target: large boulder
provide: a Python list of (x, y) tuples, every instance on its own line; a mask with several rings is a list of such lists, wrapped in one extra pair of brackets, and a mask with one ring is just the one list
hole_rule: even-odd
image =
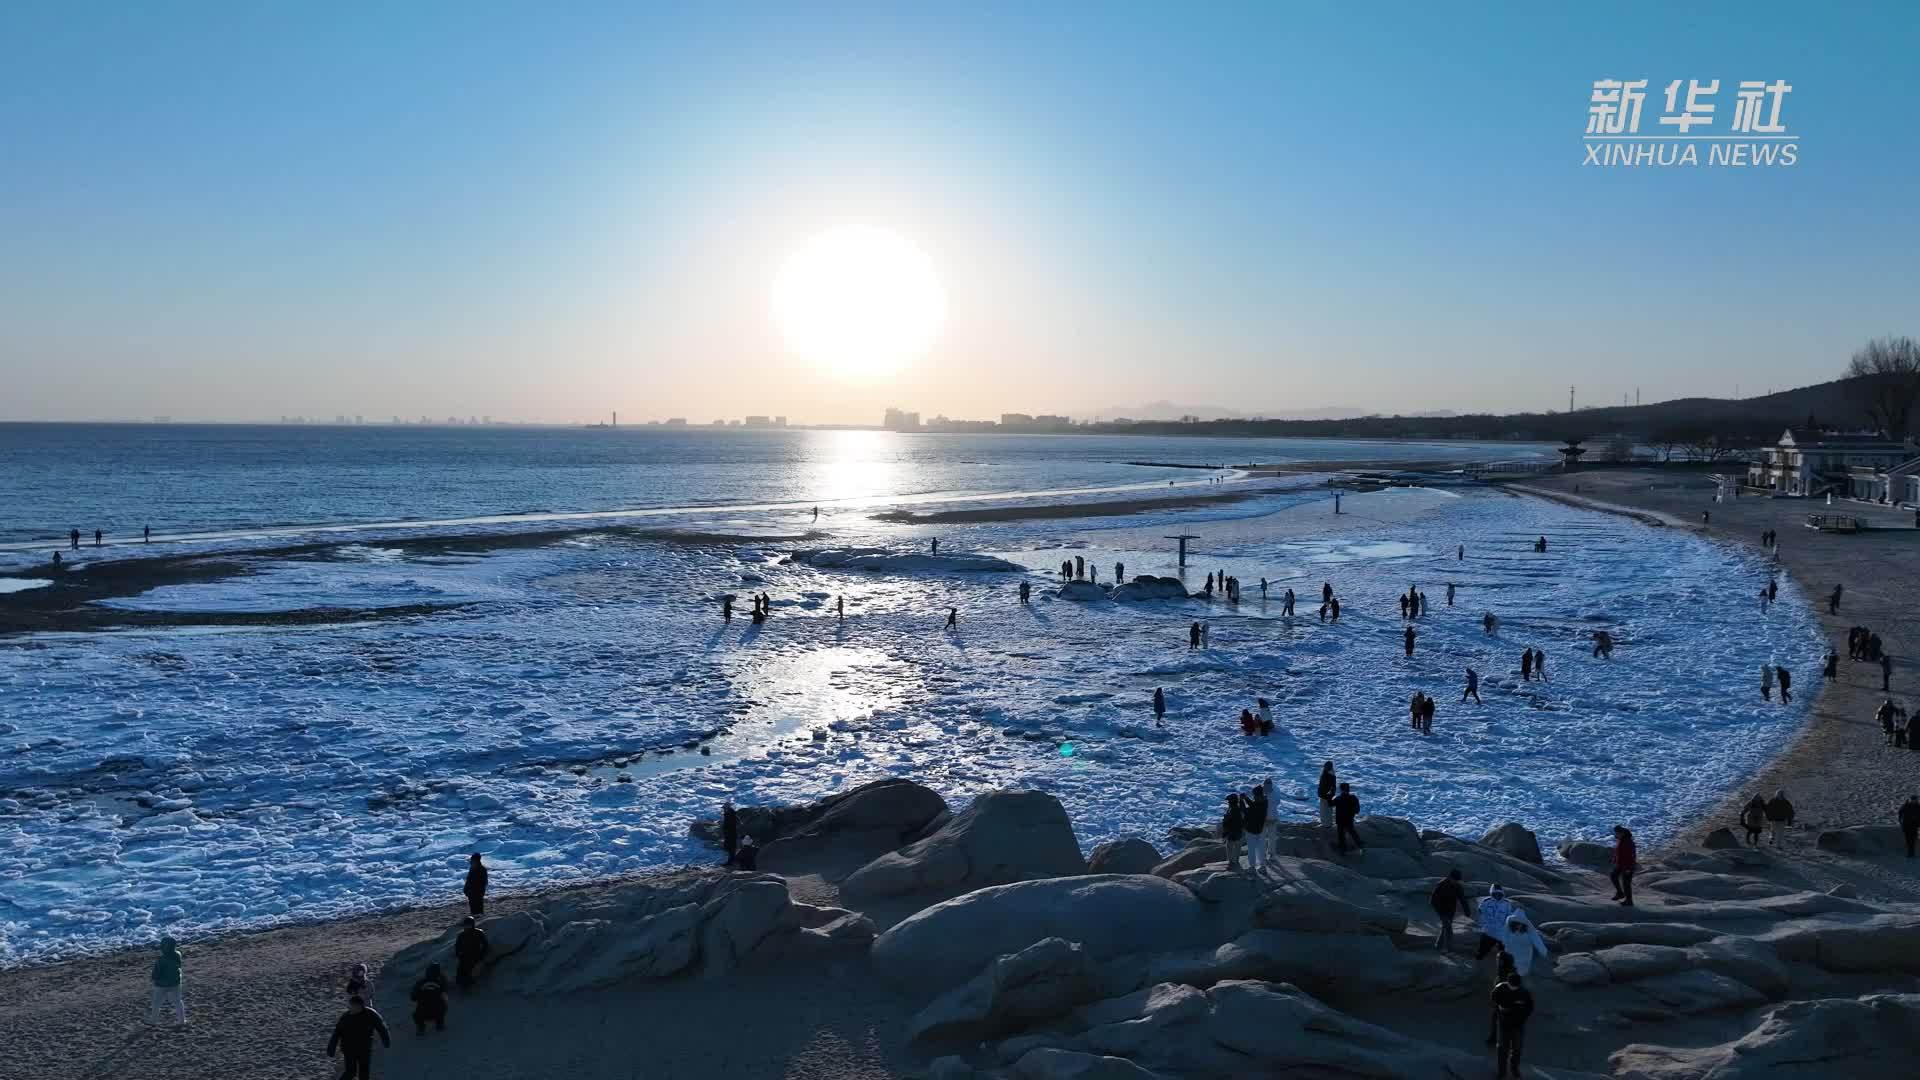
[(1158, 1080), (1158, 1075), (1123, 1058), (1075, 1052), (1052, 1047), (1038, 1047), (1021, 1055), (1012, 1066), (1013, 1076), (1019, 1080)]
[(1905, 855), (1905, 845), (1900, 829), (1894, 826), (1862, 825), (1820, 832), (1816, 841), (1818, 847), (1822, 850), (1841, 854), (1866, 857), (1879, 856)]
[(1189, 889), (1157, 877), (1134, 875), (1101, 875), (1028, 881), (978, 890), (920, 911), (882, 934), (873, 944), (871, 955), (876, 972), (895, 987), (920, 992), (957, 986), (1000, 956), (1016, 953), (1044, 938), (1059, 937), (1079, 943), (1091, 960), (1103, 960), (1135, 952), (1190, 948), (1219, 941), (1208, 906)]
[(1092, 963), (1081, 946), (1057, 937), (1042, 940), (1018, 952), (997, 958), (971, 980), (934, 1000), (913, 1019), (908, 1030), (908, 1041), (919, 1044), (973, 1043), (1006, 1030), (1064, 1014), (1098, 997)]
[(1105, 842), (1095, 847), (1088, 858), (1087, 872), (1097, 874), (1152, 874), (1161, 862), (1161, 855), (1148, 841), (1137, 837), (1126, 837), (1119, 840)]
[[(1217, 1078), (1282, 1075), (1388, 1079), (1414, 1076), (1444, 1080), (1484, 1077), (1488, 1069), (1484, 1058), (1405, 1037), (1338, 1012), (1291, 985), (1228, 980), (1204, 992), (1181, 984), (1162, 984), (1083, 1008), (1075, 1016), (1077, 1035), (1057, 1033), (1044, 1036), (1054, 1049), (1097, 1057), (1122, 1058), (1153, 1072), (1186, 1078)], [(1027, 1040), (1021, 1042), (1023, 1056), (1039, 1050)]]
[(1521, 861), (1537, 865), (1544, 864), (1536, 834), (1517, 822), (1506, 822), (1487, 832), (1480, 840), (1480, 844), (1502, 854)]
[(1744, 846), (1743, 841), (1730, 828), (1722, 827), (1711, 831), (1702, 840), (1702, 847), (1711, 850), (1724, 850), (1737, 849)]
[(1772, 947), (1783, 960), (1810, 963), (1830, 972), (1903, 972), (1920, 975), (1920, 916), (1903, 914), (1880, 914), (1872, 915), (1831, 916), (1785, 922), (1754, 935), (1754, 940)]
[(1148, 575), (1138, 575), (1133, 580), (1114, 588), (1110, 598), (1117, 601), (1137, 601), (1167, 599), (1186, 599), (1190, 595), (1184, 583), (1177, 578)]
[[(1423, 947), (1401, 950), (1390, 937), (1376, 934), (1326, 933), (1255, 929), (1217, 948), (1179, 951), (1153, 955), (1144, 966), (1136, 986), (1175, 982), (1204, 990), (1224, 981), (1253, 979), (1294, 984), (1325, 1001), (1368, 1003), (1382, 995), (1454, 997), (1477, 990), (1473, 965)], [(1101, 983), (1114, 988), (1122, 983), (1110, 969)]]
[(1093, 582), (1081, 580), (1071, 580), (1060, 585), (1053, 595), (1059, 599), (1071, 601), (1102, 601), (1109, 598), (1107, 588)]
[[(912, 781), (894, 778), (869, 783), (802, 806), (738, 808), (742, 836), (752, 836), (761, 848), (757, 867), (770, 872), (785, 873), (822, 870), (834, 878), (914, 839), (948, 811), (945, 801), (936, 792)], [(718, 820), (704, 819), (692, 823), (690, 834), (717, 847), (720, 841)]]
[(1509, 889), (1567, 891), (1577, 887), (1566, 874), (1558, 870), (1511, 856), (1482, 845), (1437, 834), (1427, 841), (1428, 854), (1424, 861), (1425, 876), (1437, 879), (1456, 869), (1461, 871), (1466, 881), (1475, 883), (1500, 884)]
[(1428, 850), (1417, 829), (1405, 819), (1380, 816), (1358, 818), (1354, 830), (1365, 848), (1342, 855), (1333, 842), (1333, 835), (1315, 823), (1295, 822), (1275, 822), (1268, 825), (1273, 851), (1279, 855), (1348, 865), (1370, 877), (1396, 879), (1427, 876)]
[(1580, 840), (1565, 840), (1558, 845), (1557, 850), (1562, 859), (1571, 865), (1592, 869), (1610, 869), (1612, 865), (1612, 848), (1609, 844)]
[(1153, 875), (1170, 879), (1182, 873), (1209, 865), (1218, 864), (1224, 866), (1227, 858), (1224, 842), (1217, 839), (1196, 839), (1189, 842), (1185, 848), (1154, 867), (1150, 871)]
[[(691, 870), (592, 892), (559, 894), (531, 909), (482, 922), (493, 947), (483, 976), (488, 984), (508, 993), (544, 997), (684, 974), (716, 977), (750, 965), (794, 955), (817, 959), (837, 953), (855, 955), (873, 940), (873, 925), (861, 916), (793, 903), (782, 877)], [(382, 986), (408, 987), (432, 962), (453, 970), (452, 946), (459, 929), (455, 926), (436, 938), (407, 947), (387, 962)]]
[(1675, 1047), (1635, 1044), (1615, 1052), (1609, 1060), (1617, 1080), (1779, 1080), (1799, 1076), (1911, 1077), (1915, 1060), (1920, 1060), (1920, 994), (1883, 994), (1854, 999), (1829, 999), (1786, 1003), (1770, 1008), (1757, 1028), (1733, 1042), (1701, 1047)]
[(931, 835), (896, 852), (881, 855), (842, 882), (841, 893), (851, 899), (873, 899), (905, 895), (949, 896), (985, 887), (1035, 879), (1086, 874), (1088, 870), (1066, 812), (1055, 796), (1039, 791), (1005, 790), (981, 794), (968, 808)]

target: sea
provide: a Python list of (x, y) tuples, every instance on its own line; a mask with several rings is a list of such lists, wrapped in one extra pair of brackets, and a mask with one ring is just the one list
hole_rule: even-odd
[[(455, 898), (467, 852), (486, 851), (499, 890), (525, 890), (713, 859), (687, 830), (721, 803), (795, 803), (888, 775), (918, 779), (955, 804), (1009, 784), (1053, 792), (1069, 810), (1083, 846), (1134, 834), (1167, 848), (1167, 829), (1217, 819), (1225, 793), (1273, 778), (1284, 816), (1308, 817), (1320, 762), (1333, 759), (1370, 812), (1469, 837), (1512, 819), (1553, 840), (1602, 836), (1617, 822), (1657, 844), (1786, 743), (1805, 709), (1759, 700), (1753, 668), (1764, 659), (1813, 672), (1823, 639), (1790, 580), (1770, 613), (1754, 602), (1769, 570), (1754, 554), (1675, 531), (1469, 483), (1432, 464), (1551, 459), (1538, 444), (638, 428), (0, 425), (0, 623), (22, 628), (0, 635), (0, 966), (40, 963), (149, 941), (364, 913)], [(1144, 574), (1176, 577), (1198, 594), (1211, 573), (1237, 577), (1242, 595), (1132, 601), (1061, 583), (1062, 562), (1090, 565), (1103, 585)], [(1331, 488), (1339, 462), (1419, 463), (1397, 487)], [(1409, 659), (1397, 599), (1412, 587), (1429, 597)], [(1264, 697), (1280, 728), (1269, 738), (1242, 736), (1237, 717)], [(1441, 702), (1430, 736), (1410, 729), (1406, 702), (1419, 689)], [(1530, 646), (1546, 652), (1548, 681), (1521, 681), (1517, 659)], [(1343, 599), (1338, 623), (1317, 617), (1323, 584)], [(1484, 704), (1458, 701), (1467, 667), (1479, 673)], [(1596, 628), (1619, 643), (1611, 662), (1590, 654)], [(763, 593), (773, 615), (752, 623), (748, 598)], [(1188, 648), (1193, 623), (1208, 626), (1209, 648)], [(1164, 724), (1150, 710), (1157, 688), (1170, 702)]]

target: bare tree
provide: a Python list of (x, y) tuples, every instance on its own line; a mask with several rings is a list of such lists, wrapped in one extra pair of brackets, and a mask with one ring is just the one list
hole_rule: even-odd
[(1912, 337), (1889, 337), (1872, 340), (1854, 353), (1848, 365), (1846, 377), (1856, 380), (1853, 391), (1872, 422), (1893, 439), (1904, 438), (1909, 432), (1916, 404), (1920, 399), (1920, 345)]

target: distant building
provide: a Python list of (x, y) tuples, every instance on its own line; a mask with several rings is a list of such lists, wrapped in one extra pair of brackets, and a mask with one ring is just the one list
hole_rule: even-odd
[(1031, 415), (1022, 413), (1002, 413), (999, 422), (1003, 427), (1031, 427), (1035, 422), (1035, 417)]
[(905, 411), (892, 407), (885, 409), (883, 427), (889, 430), (900, 431), (912, 431), (921, 429), (921, 418), (918, 412)]
[(665, 421), (665, 426), (672, 427), (684, 427), (688, 426), (687, 418), (681, 417), (670, 418)]
[[(1892, 439), (1878, 433), (1842, 433), (1788, 428), (1775, 445), (1763, 448), (1759, 459), (1748, 463), (1747, 485), (1781, 495), (1809, 497), (1834, 492), (1848, 497), (1857, 490), (1875, 501), (1888, 492), (1883, 488), (1917, 456), (1916, 447), (1909, 441)], [(1864, 477), (1859, 487), (1855, 487), (1855, 475)], [(1875, 488), (1875, 475), (1888, 474), (1879, 478), (1880, 488)]]
[(779, 428), (784, 428), (788, 426), (788, 421), (786, 416), (782, 415), (777, 415), (773, 417), (773, 426)]
[(771, 418), (764, 415), (750, 415), (745, 417), (744, 424), (748, 427), (762, 428), (772, 426)]

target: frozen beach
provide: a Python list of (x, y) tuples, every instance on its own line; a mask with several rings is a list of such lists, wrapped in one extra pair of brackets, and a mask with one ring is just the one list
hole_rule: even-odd
[[(497, 886), (510, 890), (706, 859), (685, 828), (728, 796), (744, 804), (798, 802), (884, 775), (912, 776), (957, 802), (992, 787), (1033, 786), (1060, 797), (1088, 843), (1214, 819), (1224, 790), (1273, 776), (1297, 818), (1321, 760), (1334, 758), (1371, 813), (1401, 815), (1462, 836), (1517, 818), (1549, 840), (1630, 824), (1648, 845), (1673, 834), (1790, 739), (1805, 712), (1759, 700), (1756, 667), (1769, 659), (1792, 668), (1811, 697), (1823, 648), (1819, 627), (1788, 581), (1768, 615), (1754, 601), (1767, 573), (1757, 556), (1687, 534), (1490, 490), (1427, 488), (1347, 495), (1339, 518), (1319, 477), (1243, 481), (1238, 501), (1113, 516), (896, 524), (856, 511), (775, 511), (688, 523), (682, 537), (611, 527), (498, 546), (483, 535), (427, 551), (375, 539), (244, 561), (245, 573), (168, 585), (104, 602), (143, 612), (366, 612), (313, 624), (154, 627), (111, 633), (33, 633), (0, 647), (0, 965), (66, 956), (171, 934), (332, 917), (444, 897), (469, 850), (489, 851)], [(1241, 578), (1244, 602), (1056, 600), (1059, 562), (1080, 555), (1101, 572), (1174, 574), (1172, 532), (1193, 533), (1189, 587), (1219, 568)], [(1413, 584), (1430, 597), (1414, 659), (1403, 659), (1396, 597)], [(1236, 716), (1264, 695), (1282, 730), (1269, 740), (1241, 737)], [(1431, 737), (1409, 730), (1405, 702), (1419, 688), (1441, 703)], [(1529, 645), (1546, 651), (1550, 683), (1521, 683), (1517, 657)], [(1315, 618), (1321, 582), (1331, 582), (1345, 605), (1337, 626)], [(1608, 629), (1620, 645), (1611, 663), (1589, 657), (1591, 630)], [(1480, 671), (1485, 705), (1457, 703), (1467, 665)], [(744, 617), (749, 594), (771, 594), (774, 616), (758, 627)], [(852, 560), (788, 560), (800, 551), (874, 549)], [(1157, 686), (1169, 696), (1166, 726), (1156, 729), (1148, 702)], [(1187, 649), (1191, 621), (1210, 623), (1212, 648)], [(719, 618), (723, 593), (743, 598), (730, 626)], [(1287, 586), (1301, 596), (1296, 618), (1279, 615)], [(1489, 609), (1502, 620), (1497, 639), (1479, 627)], [(1019, 581), (1033, 583), (1032, 606), (1015, 603)]]

